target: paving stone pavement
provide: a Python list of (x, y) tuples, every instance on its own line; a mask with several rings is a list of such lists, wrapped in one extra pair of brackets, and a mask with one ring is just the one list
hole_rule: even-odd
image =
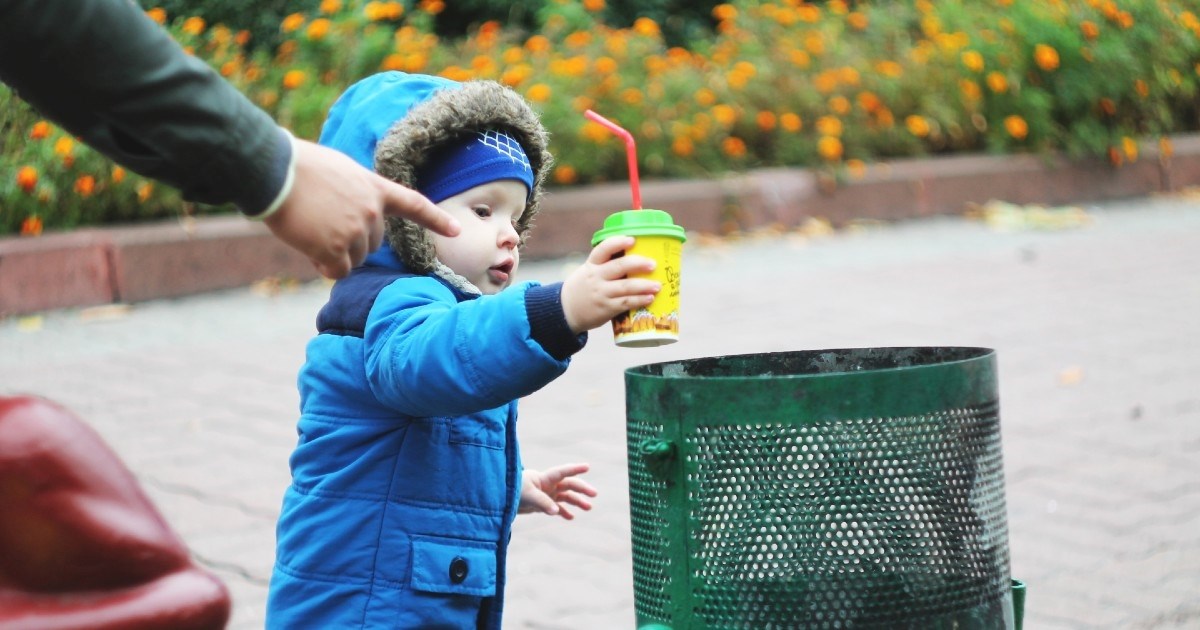
[[(571, 523), (539, 516), (520, 517), (511, 549), (508, 628), (607, 630), (634, 626), (623, 420), (623, 368), (645, 363), (685, 358), (785, 350), (902, 345), (981, 345), (998, 350), (1012, 573), (1028, 583), (1026, 628), (1200, 628), (1200, 208), (1195, 198), (1144, 198), (1089, 209), (1090, 225), (1070, 230), (1001, 232), (964, 219), (930, 219), (815, 238), (778, 235), (717, 244), (694, 241), (685, 249), (681, 343), (657, 349), (617, 349), (606, 330), (597, 331), (566, 375), (523, 402), (520, 429), (526, 463), (532, 467), (571, 461), (591, 462), (591, 481), (602, 491), (594, 510)], [(285, 485), (297, 405), (294, 377), (329, 284), (317, 282), (277, 291), (237, 290), (135, 305), (127, 310), (58, 311), (39, 318), (0, 321), (0, 393), (37, 393), (65, 404), (91, 423), (119, 453), (199, 560), (227, 582), (236, 600), (231, 629), (260, 628), (272, 558), (274, 520)], [(521, 273), (524, 279), (557, 280), (577, 260), (528, 262)]]

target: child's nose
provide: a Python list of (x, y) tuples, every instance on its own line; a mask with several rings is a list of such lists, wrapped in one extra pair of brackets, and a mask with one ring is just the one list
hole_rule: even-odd
[(505, 226), (507, 227), (502, 228), (499, 237), (499, 243), (501, 247), (512, 249), (516, 247), (519, 241), (519, 234), (515, 226), (510, 223)]

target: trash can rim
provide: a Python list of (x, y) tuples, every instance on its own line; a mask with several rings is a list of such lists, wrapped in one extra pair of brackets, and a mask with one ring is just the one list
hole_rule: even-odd
[[(641, 379), (656, 379), (669, 380), (678, 379), (719, 381), (771, 379), (815, 379), (833, 377), (843, 377), (849, 374), (875, 374), (917, 370), (940, 369), (980, 360), (986, 360), (995, 355), (995, 349), (975, 346), (883, 346), (879, 347), (857, 347), (736, 354), (692, 358), (643, 364), (625, 369), (626, 376)], [(833, 353), (865, 353), (874, 351), (895, 353), (917, 351), (939, 351), (960, 355), (949, 359), (915, 364), (845, 371), (825, 371), (755, 374), (690, 374), (685, 368), (689, 365), (697, 365), (701, 362), (728, 362), (752, 359), (756, 357), (772, 357), (779, 358), (789, 355), (811, 355), (816, 356)], [(669, 365), (684, 368), (680, 373), (667, 374)]]

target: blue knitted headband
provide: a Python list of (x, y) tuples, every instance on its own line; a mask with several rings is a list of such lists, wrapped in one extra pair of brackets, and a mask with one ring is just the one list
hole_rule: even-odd
[(512, 137), (501, 131), (489, 130), (470, 135), (464, 140), (440, 150), (417, 171), (415, 189), (436, 203), (480, 185), (501, 180), (516, 180), (524, 183), (531, 194), (533, 189), (534, 177), (529, 161), (521, 145)]

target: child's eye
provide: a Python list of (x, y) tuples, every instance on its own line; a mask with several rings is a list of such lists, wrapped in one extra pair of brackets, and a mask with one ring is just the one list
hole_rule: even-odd
[(490, 208), (486, 206), (477, 206), (472, 209), (476, 215), (481, 218), (487, 218), (491, 216), (492, 212)]

